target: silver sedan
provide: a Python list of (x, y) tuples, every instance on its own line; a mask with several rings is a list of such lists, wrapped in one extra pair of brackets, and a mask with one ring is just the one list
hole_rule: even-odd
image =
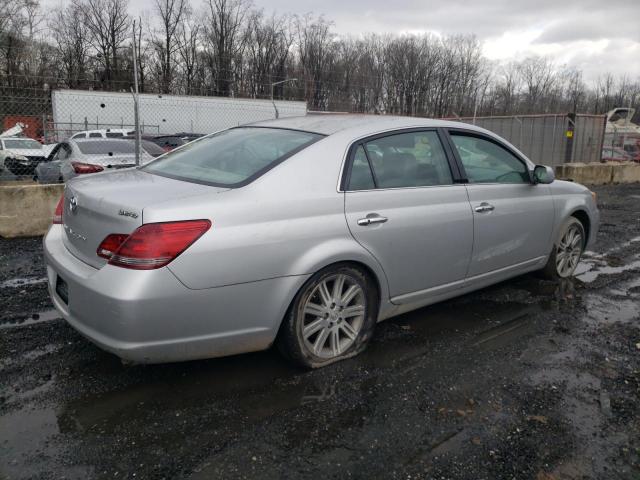
[(597, 234), (599, 216), (593, 193), (580, 184), (555, 180), (551, 168), (534, 165), (510, 144), (486, 130), (459, 123), (413, 118), (347, 115), (307, 115), (234, 128), (206, 136), (165, 155), (143, 167), (79, 177), (68, 182), (44, 244), (51, 299), (68, 323), (96, 344), (128, 361), (154, 363), (214, 357), (264, 349), (275, 343), (290, 360), (307, 367), (318, 367), (358, 354), (367, 346), (379, 321), (538, 269), (551, 278), (571, 277), (583, 251)]

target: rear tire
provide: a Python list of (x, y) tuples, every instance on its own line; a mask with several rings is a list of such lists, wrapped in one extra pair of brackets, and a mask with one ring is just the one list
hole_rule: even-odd
[(349, 264), (335, 264), (315, 273), (303, 286), (296, 295), (282, 324), (276, 343), (279, 350), (291, 361), (305, 368), (318, 368), (357, 355), (365, 349), (373, 334), (378, 314), (378, 293), (375, 284), (364, 271)]
[(553, 249), (546, 265), (541, 271), (542, 275), (546, 278), (554, 280), (571, 277), (574, 273), (586, 245), (586, 237), (584, 228), (581, 222), (575, 217), (569, 217), (560, 229), (559, 237), (554, 244)]

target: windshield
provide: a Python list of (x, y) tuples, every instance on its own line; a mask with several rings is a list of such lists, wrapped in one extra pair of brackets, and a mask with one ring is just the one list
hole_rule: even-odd
[(30, 139), (8, 139), (3, 141), (6, 149), (34, 149), (41, 150), (43, 146), (38, 142), (34, 140)]
[(123, 140), (104, 140), (87, 141), (77, 142), (78, 147), (83, 154), (91, 155), (92, 154), (107, 154), (111, 153), (126, 154), (135, 154), (135, 145), (133, 141)]
[(231, 129), (197, 140), (169, 153), (145, 166), (142, 170), (160, 175), (192, 182), (224, 186), (240, 186), (252, 180), (291, 155), (320, 139), (322, 135), (301, 131), (271, 128), (251, 127), (240, 127)]

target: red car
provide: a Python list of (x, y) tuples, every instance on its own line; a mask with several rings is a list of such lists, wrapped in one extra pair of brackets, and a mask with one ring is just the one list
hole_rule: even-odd
[(635, 161), (633, 157), (623, 149), (619, 147), (605, 147), (602, 151), (601, 162), (630, 162)]

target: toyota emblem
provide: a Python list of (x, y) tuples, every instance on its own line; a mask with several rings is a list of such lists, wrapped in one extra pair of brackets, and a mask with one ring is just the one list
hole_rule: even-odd
[(75, 213), (77, 209), (78, 205), (78, 202), (76, 197), (74, 196), (72, 196), (69, 201), (69, 208), (72, 213)]

